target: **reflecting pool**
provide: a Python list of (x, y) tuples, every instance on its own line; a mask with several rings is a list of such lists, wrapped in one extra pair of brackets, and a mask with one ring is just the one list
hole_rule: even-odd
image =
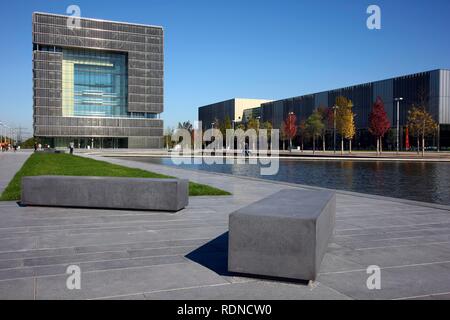
[[(372, 161), (324, 160), (305, 160), (281, 159), (278, 174), (271, 176), (260, 176), (260, 164), (236, 164), (228, 165), (189, 164), (175, 165), (182, 168), (201, 170), (267, 179), (330, 188), (413, 200), (450, 205), (450, 163), (440, 162), (406, 162)], [(130, 160), (175, 166), (171, 158), (140, 157), (126, 158)]]

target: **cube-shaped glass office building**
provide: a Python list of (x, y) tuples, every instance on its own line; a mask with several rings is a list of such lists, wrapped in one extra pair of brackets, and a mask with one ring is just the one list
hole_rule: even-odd
[(66, 147), (72, 143), (75, 147), (86, 148), (161, 148), (163, 144), (163, 122), (160, 118), (163, 108), (163, 27), (81, 18), (75, 21), (73, 17), (43, 13), (33, 13), (33, 124), (34, 136), (52, 147)]

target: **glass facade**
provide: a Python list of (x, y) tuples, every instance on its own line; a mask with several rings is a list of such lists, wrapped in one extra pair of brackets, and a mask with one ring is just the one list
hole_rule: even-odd
[(101, 51), (83, 50), (63, 49), (62, 72), (62, 108), (63, 116), (87, 116), (104, 117), (127, 116), (127, 59), (126, 54), (105, 52)]

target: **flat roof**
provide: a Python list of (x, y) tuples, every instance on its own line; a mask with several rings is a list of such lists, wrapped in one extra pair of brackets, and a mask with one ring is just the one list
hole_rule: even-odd
[(260, 104), (266, 103), (274, 101), (275, 100), (270, 99), (266, 99), (250, 98), (241, 98), (236, 97), (228, 99), (219, 101), (218, 101), (204, 105), (198, 107), (198, 108), (209, 107), (213, 105), (227, 102), (231, 101), (242, 100), (249, 100), (260, 101)]
[[(88, 20), (92, 21), (105, 22), (119, 24), (130, 25), (146, 27), (157, 28), (163, 29), (163, 27), (161, 26), (144, 24), (136, 23), (122, 22), (120, 21), (108, 20), (93, 18), (89, 18), (80, 16), (79, 18), (83, 20)], [(58, 14), (43, 12), (33, 12), (33, 15), (37, 14), (53, 16), (56, 16), (68, 18), (72, 16), (66, 15)]]
[(332, 89), (326, 90), (310, 93), (303, 94), (275, 100), (268, 102), (264, 103), (264, 104), (273, 102), (277, 102), (292, 99), (308, 96), (313, 95), (335, 91), (346, 89), (354, 87), (367, 85), (380, 82), (411, 76), (412, 76), (424, 73), (430, 73), (436, 71), (450, 71), (450, 69), (442, 68), (438, 68), (440, 69), (435, 69), (407, 74), (392, 77), (379, 80), (372, 81), (356, 84), (340, 87)]

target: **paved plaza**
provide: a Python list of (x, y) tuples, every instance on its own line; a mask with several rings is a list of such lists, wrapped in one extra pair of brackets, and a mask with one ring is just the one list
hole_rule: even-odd
[[(304, 186), (181, 169), (154, 164), (89, 155), (84, 156), (179, 177), (231, 191), (231, 196), (214, 196), (190, 197), (188, 206), (177, 213), (40, 207), (21, 207), (15, 202), (0, 202), (0, 299), (396, 299), (415, 298), (450, 299), (450, 206), (426, 204), (338, 191), (336, 231), (324, 259), (317, 282), (309, 285), (305, 282), (285, 282), (233, 276), (227, 272), (227, 246), (228, 214), (237, 209), (286, 188), (304, 188)], [(0, 154), (0, 190), (4, 187), (30, 153), (20, 152)], [(366, 270), (369, 265), (381, 266), (381, 290), (369, 290), (366, 285), (367, 276)], [(66, 289), (67, 267), (75, 264), (81, 268), (81, 290)]]

